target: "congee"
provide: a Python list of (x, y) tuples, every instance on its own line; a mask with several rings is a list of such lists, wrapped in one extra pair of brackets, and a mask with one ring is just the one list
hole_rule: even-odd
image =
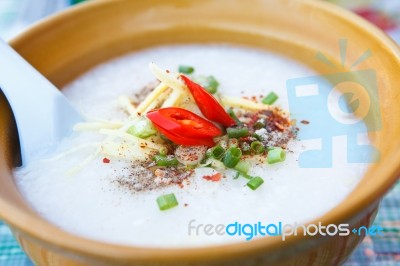
[[(120, 57), (96, 67), (70, 83), (62, 91), (87, 120), (74, 126), (74, 134), (60, 142), (55, 150), (44, 149), (37, 152), (35, 161), (25, 167), (15, 170), (16, 182), (20, 190), (35, 211), (57, 226), (71, 233), (91, 239), (119, 244), (165, 248), (214, 245), (246, 241), (246, 236), (205, 232), (200, 226), (239, 224), (304, 223), (324, 214), (344, 199), (359, 181), (368, 165), (364, 163), (346, 163), (346, 137), (332, 138), (332, 167), (300, 167), (299, 156), (306, 151), (321, 148), (319, 140), (303, 140), (299, 137), (299, 128), (317, 128), (313, 117), (291, 115), (286, 86), (287, 80), (317, 75), (315, 71), (282, 55), (253, 48), (218, 44), (202, 45), (177, 45), (154, 47)], [(320, 112), (309, 105), (309, 114)], [(366, 135), (361, 141), (368, 143)], [(330, 129), (318, 128), (322, 132)]]

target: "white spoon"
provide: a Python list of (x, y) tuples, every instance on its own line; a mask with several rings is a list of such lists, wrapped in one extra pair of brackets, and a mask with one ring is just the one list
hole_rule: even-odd
[(73, 125), (78, 122), (83, 120), (81, 116), (56, 87), (36, 70), (5, 42), (0, 39), (0, 87), (7, 99), (12, 109), (17, 125), (20, 143), (22, 164), (26, 165), (32, 160), (32, 156), (40, 147), (52, 145), (53, 144), (71, 133)]

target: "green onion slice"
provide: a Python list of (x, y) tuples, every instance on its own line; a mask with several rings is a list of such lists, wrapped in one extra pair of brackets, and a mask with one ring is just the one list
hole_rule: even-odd
[(223, 148), (219, 145), (216, 146), (211, 149), (211, 157), (219, 160), (223, 158), (225, 153), (225, 149)]
[(256, 154), (260, 154), (264, 152), (265, 150), (265, 148), (263, 144), (259, 141), (253, 141), (250, 146), (251, 146), (251, 148)]
[(156, 200), (160, 210), (164, 211), (172, 208), (178, 206), (178, 202), (174, 194), (172, 193), (170, 194), (168, 194), (160, 196)]
[(159, 155), (155, 155), (153, 158), (153, 159), (156, 163), (157, 166), (167, 166), (165, 167), (172, 166), (177, 166), (179, 162), (178, 161), (175, 157), (169, 156)]
[(270, 164), (278, 163), (279, 162), (283, 162), (286, 158), (286, 151), (281, 148), (275, 148), (268, 151), (267, 162)]
[(241, 128), (227, 128), (227, 133), (229, 138), (238, 138), (245, 137), (249, 135), (249, 129), (245, 127)]
[(255, 190), (259, 187), (264, 183), (264, 181), (261, 177), (255, 176), (257, 177), (253, 177), (250, 181), (248, 181), (247, 185), (250, 189)]
[(223, 162), (226, 167), (230, 168), (234, 168), (238, 163), (239, 162), (242, 155), (242, 153), (240, 149), (236, 147), (232, 147), (227, 150), (223, 159)]
[(272, 92), (270, 92), (267, 96), (262, 99), (262, 103), (266, 104), (267, 105), (271, 105), (278, 99), (278, 95), (276, 93)]
[(194, 72), (194, 68), (191, 66), (185, 65), (181, 65), (178, 67), (178, 71), (181, 73), (186, 74), (190, 74)]
[(216, 77), (210, 76), (208, 78), (208, 85), (207, 83), (205, 87), (211, 94), (215, 94), (216, 93), (219, 86), (219, 82), (214, 78)]
[(195, 82), (199, 84), (212, 94), (215, 94), (217, 91), (220, 84), (219, 83), (215, 78), (214, 76), (199, 76), (194, 79)]
[(240, 173), (247, 174), (250, 169), (251, 166), (249, 162), (243, 161), (239, 161), (234, 168), (236, 170), (240, 172)]
[(146, 138), (153, 135), (157, 134), (157, 131), (150, 120), (144, 117), (139, 117), (135, 122), (127, 131), (127, 133), (140, 138)]

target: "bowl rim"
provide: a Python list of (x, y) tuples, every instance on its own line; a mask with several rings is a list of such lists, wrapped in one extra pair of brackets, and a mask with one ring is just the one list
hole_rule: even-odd
[[(17, 229), (20, 235), (34, 241), (38, 241), (51, 248), (57, 247), (81, 254), (98, 257), (148, 261), (155, 260), (173, 261), (179, 259), (184, 259), (188, 261), (199, 260), (207, 253), (207, 259), (215, 259), (226, 256), (233, 258), (267, 249), (272, 251), (295, 244), (307, 237), (302, 236), (290, 237), (284, 242), (278, 237), (268, 237), (247, 242), (233, 243), (200, 247), (178, 248), (161, 248), (132, 246), (107, 243), (78, 236), (60, 229), (32, 213), (26, 212), (14, 206), (0, 197), (0, 215), (13, 229)], [(335, 208), (308, 223), (314, 223), (318, 221), (328, 221), (332, 223), (349, 220), (382, 197), (397, 180), (397, 176), (400, 172), (400, 166), (393, 161), (386, 171), (387, 178), (379, 181), (380, 187), (368, 188), (348, 206), (340, 212)], [(338, 20), (342, 20), (361, 28), (375, 38), (379, 40), (383, 48), (387, 50), (400, 61), (400, 52), (396, 43), (378, 28), (349, 11), (328, 2), (308, 0), (295, 0), (303, 5), (308, 5), (330, 15), (334, 15)], [(18, 44), (42, 31), (87, 12), (93, 8), (108, 4), (113, 1), (107, 0), (97, 0), (80, 4), (46, 18), (34, 24), (27, 30), (9, 42), (13, 46), (18, 46)], [(397, 154), (400, 159), (400, 148)], [(347, 201), (345, 198), (339, 205)], [(127, 0), (117, 0), (122, 2)]]

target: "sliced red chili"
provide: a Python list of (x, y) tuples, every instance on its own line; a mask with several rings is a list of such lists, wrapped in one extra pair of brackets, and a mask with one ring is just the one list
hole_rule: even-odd
[(236, 123), (229, 115), (214, 97), (206, 90), (200, 85), (194, 82), (184, 75), (180, 75), (180, 76), (191, 92), (197, 104), (203, 115), (207, 118), (211, 120), (219, 123), (226, 127), (234, 126)]
[(214, 137), (222, 134), (222, 130), (207, 120), (185, 109), (174, 107), (168, 107), (148, 112), (147, 116), (158, 130), (162, 134), (175, 143), (183, 145), (205, 145), (210, 147), (215, 145), (213, 138)]
[(153, 123), (158, 125), (158, 126), (175, 134), (185, 136), (200, 137), (198, 138), (207, 137), (214, 137), (222, 135), (222, 130), (212, 123), (196, 114), (185, 109), (180, 108), (176, 107), (168, 107), (148, 112), (147, 116)]
[(154, 124), (154, 125), (160, 133), (173, 142), (177, 144), (189, 146), (195, 146), (204, 145), (210, 147), (216, 146), (215, 145), (215, 143), (211, 137), (205, 137), (201, 138), (189, 136), (186, 136), (178, 135), (174, 133), (163, 128), (156, 124)]

